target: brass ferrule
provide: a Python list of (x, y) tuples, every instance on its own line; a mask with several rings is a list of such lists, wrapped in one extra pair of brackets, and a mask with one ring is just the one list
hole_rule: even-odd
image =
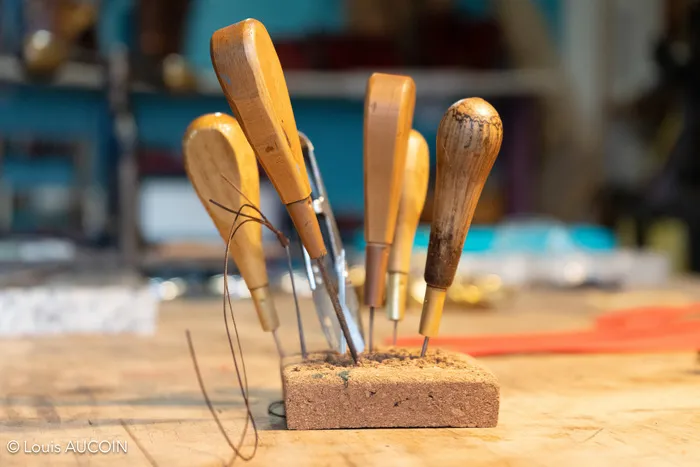
[(372, 307), (384, 307), (386, 283), (386, 275), (390, 251), (390, 246), (385, 244), (375, 243), (367, 243), (366, 248), (364, 296), (365, 305)]
[(438, 336), (441, 319), (446, 298), (446, 289), (436, 288), (429, 285), (427, 287), (423, 305), (419, 330), (420, 334), (426, 337), (433, 337)]
[(389, 272), (387, 280), (386, 301), (386, 315), (389, 320), (398, 321), (403, 320), (405, 314), (408, 289), (408, 274), (399, 272)]
[(269, 287), (266, 285), (264, 286), (250, 290), (252, 299), (262, 328), (265, 332), (270, 332), (276, 330), (279, 326), (279, 320)]

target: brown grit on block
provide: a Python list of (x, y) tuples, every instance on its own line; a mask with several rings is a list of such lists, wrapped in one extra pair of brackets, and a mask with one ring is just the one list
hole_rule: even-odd
[(425, 358), (420, 358), (418, 350), (393, 349), (363, 356), (358, 365), (354, 365), (350, 357), (329, 352), (311, 354), (306, 361), (286, 363), (283, 369), (283, 380), (287, 428), (294, 430), (335, 429), (346, 428), (436, 427), (463, 427), (478, 428), (495, 427), (498, 421), (499, 405), (499, 384), (495, 376), (470, 356), (438, 349), (429, 351)]

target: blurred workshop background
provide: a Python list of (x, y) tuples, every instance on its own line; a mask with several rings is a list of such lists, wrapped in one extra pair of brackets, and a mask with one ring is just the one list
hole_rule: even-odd
[[(662, 285), (672, 274), (700, 271), (700, 133), (699, 72), (700, 6), (687, 0), (0, 0), (0, 278), (7, 287), (40, 283), (68, 271), (115, 284), (124, 271), (137, 271), (157, 285), (161, 299), (222, 292), (222, 241), (184, 174), (180, 140), (189, 122), (201, 114), (229, 110), (210, 65), (209, 40), (214, 30), (251, 16), (262, 21), (273, 36), (286, 76), (299, 129), (311, 138), (352, 265), (362, 264), (363, 192), (362, 133), (365, 84), (372, 70), (413, 75), (418, 90), (414, 126), (430, 141), (434, 172), (436, 129), (444, 110), (460, 97), (481, 96), (493, 103), (504, 119), (504, 145), (479, 205), (451, 300), (467, 305), (484, 305), (504, 291), (527, 286), (566, 287), (613, 287)], [(414, 299), (421, 301), (422, 256), (428, 242), (432, 202), (429, 196), (416, 240)], [(263, 181), (262, 210), (291, 236), (291, 224), (271, 185)], [(278, 287), (288, 289), (285, 263), (272, 235), (267, 241), (271, 275)], [(364, 280), (360, 265), (350, 271), (356, 286)]]

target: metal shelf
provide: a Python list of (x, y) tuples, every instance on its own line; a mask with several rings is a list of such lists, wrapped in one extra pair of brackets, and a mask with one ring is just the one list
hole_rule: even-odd
[[(372, 72), (377, 71), (411, 76), (415, 80), (419, 98), (452, 98), (456, 95), (483, 95), (488, 96), (547, 95), (559, 92), (563, 81), (560, 73), (551, 69), (478, 71), (473, 71), (454, 69), (391, 69), (387, 70), (311, 71), (292, 70), (285, 73), (288, 89), (293, 97), (310, 98), (364, 99), (366, 83)], [(106, 77), (104, 67), (98, 65), (69, 62), (59, 69), (51, 84), (55, 86), (94, 89), (98, 89), (104, 85)], [(0, 81), (12, 83), (28, 83), (20, 62), (15, 56), (0, 56)], [(202, 73), (198, 78), (198, 93), (205, 95), (221, 95), (221, 90), (214, 73)], [(149, 93), (162, 92), (161, 88), (134, 82), (133, 91)]]
[[(293, 97), (312, 98), (364, 99), (367, 80), (372, 73), (377, 71), (411, 76), (416, 83), (417, 97), (422, 98), (453, 98), (457, 95), (515, 96), (520, 95), (547, 95), (559, 92), (562, 80), (559, 74), (551, 70), (513, 70), (491, 71), (472, 71), (453, 69), (391, 69), (389, 70), (358, 70), (334, 72), (320, 71), (287, 71), (285, 75), (289, 91)], [(209, 94), (222, 92), (215, 77), (212, 73), (199, 78), (200, 92)]]
[[(91, 64), (75, 62), (67, 62), (60, 68), (52, 78), (50, 82), (51, 86), (89, 89), (93, 90), (102, 88), (105, 85), (106, 75), (103, 67), (95, 64)], [(20, 61), (17, 57), (5, 55), (0, 55), (0, 82), (16, 84), (30, 84), (33, 82), (28, 80), (22, 66)]]

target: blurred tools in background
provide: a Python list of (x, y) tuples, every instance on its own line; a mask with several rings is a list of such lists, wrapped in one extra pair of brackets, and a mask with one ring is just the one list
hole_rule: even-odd
[(98, 18), (99, 0), (25, 0), (23, 14), (24, 38), (22, 50), (23, 62), (27, 71), (34, 76), (45, 77), (55, 72), (76, 50), (76, 46), (83, 45), (78, 43), (83, 37), (95, 24)]
[(159, 87), (164, 86), (172, 92), (190, 92), (196, 89), (196, 76), (194, 70), (183, 55), (186, 37), (187, 19), (193, 2), (189, 0), (150, 0), (137, 2), (137, 9), (136, 16), (139, 22), (138, 37), (139, 54), (136, 68), (139, 72), (137, 79)]
[[(440, 1), (350, 0), (334, 2), (320, 0), (240, 2), (187, 0), (3, 0), (0, 5), (0, 221), (5, 263), (16, 262), (39, 241), (58, 239), (80, 256), (88, 252), (118, 259), (114, 249), (121, 249), (121, 263), (155, 279), (164, 298), (221, 294), (220, 238), (185, 175), (180, 137), (195, 117), (228, 108), (208, 56), (211, 32), (238, 19), (254, 16), (264, 19), (284, 70), (296, 121), (316, 149), (318, 174), (323, 173), (324, 200), (332, 200), (335, 227), (326, 245), (344, 240), (345, 259), (360, 301), (364, 302), (365, 242), (350, 243), (364, 223), (363, 127), (367, 80), (373, 71), (412, 76), (418, 90), (412, 127), (424, 136), (430, 154), (436, 155), (436, 129), (445, 108), (460, 97), (481, 94), (496, 106), (509, 134), (483, 192), (447, 302), (470, 308), (495, 307), (523, 287), (636, 287), (662, 283), (674, 272), (699, 269), (694, 258), (698, 236), (693, 212), (697, 176), (692, 160), (694, 110), (680, 104), (693, 101), (697, 4), (677, 1), (620, 1), (608, 7), (556, 0)], [(415, 305), (427, 284), (421, 277), (430, 236), (425, 226), (435, 218), (435, 188), (431, 182), (415, 239), (408, 282), (408, 305)], [(262, 233), (272, 290), (290, 290), (285, 253), (270, 233)], [(293, 229), (265, 171), (260, 172), (261, 209), (286, 233)], [(621, 183), (595, 162), (603, 158), (624, 174), (645, 173), (636, 184)], [(608, 102), (600, 96), (611, 91), (583, 71), (603, 75), (613, 88), (631, 89), (624, 99)], [(596, 125), (572, 125), (585, 112), (589, 122), (617, 122), (607, 134), (575, 135)], [(230, 285), (242, 299), (251, 296), (238, 270), (231, 270)], [(598, 136), (607, 143), (585, 155), (576, 141), (595, 141)], [(661, 37), (654, 63), (646, 42)], [(594, 50), (593, 38), (608, 37), (610, 46)], [(296, 277), (305, 277), (303, 258), (295, 257)], [(648, 89), (618, 84), (639, 81), (657, 83)], [(626, 31), (631, 39), (604, 34), (607, 29)], [(296, 281), (301, 295), (312, 293), (305, 281)], [(644, 76), (653, 69), (663, 70), (659, 81)], [(553, 222), (552, 218), (588, 222), (582, 225)], [(357, 311), (346, 291), (348, 313)], [(342, 263), (342, 257), (330, 247), (329, 256)], [(595, 201), (588, 195), (601, 187), (603, 192)], [(330, 276), (341, 277), (329, 263)]]
[[(499, 306), (507, 307), (508, 300), (518, 291), (535, 288), (562, 290), (584, 288), (598, 289), (604, 291), (623, 291), (664, 286), (673, 274), (671, 259), (663, 253), (623, 248), (613, 231), (599, 226), (587, 225), (568, 226), (564, 223), (535, 218), (510, 221), (494, 226), (475, 225), (471, 227), (465, 243), (453, 285), (447, 289), (446, 302), (459, 308), (476, 309), (487, 309)], [(421, 276), (425, 262), (430, 232), (428, 228), (418, 227), (412, 252), (408, 286), (409, 308), (422, 303), (426, 285)], [(364, 267), (355, 259), (349, 275), (360, 294), (364, 280)], [(357, 248), (362, 248), (363, 240), (359, 237), (356, 242)]]
[(661, 38), (655, 36), (656, 47), (648, 53), (658, 79), (640, 95), (631, 97), (611, 109), (611, 119), (616, 130), (611, 136), (610, 151), (636, 153), (635, 168), (620, 169), (620, 174), (628, 173), (602, 187), (597, 203), (602, 224), (617, 228), (625, 245), (664, 251), (672, 258), (674, 270), (700, 271), (700, 220), (696, 206), (700, 198), (700, 167), (696, 155), (700, 149), (698, 137), (700, 91), (697, 86), (700, 73), (700, 5), (695, 1), (667, 1), (665, 5), (664, 25)]
[[(121, 244), (125, 255), (135, 249), (146, 250), (143, 258), (159, 252), (167, 226), (177, 223), (165, 201), (174, 195), (195, 197), (183, 178), (179, 137), (191, 121), (201, 114), (227, 108), (209, 65), (209, 34), (227, 18), (248, 17), (258, 12), (229, 2), (165, 1), (139, 2), (130, 0), (33, 2), (7, 0), (2, 3), (0, 57), (0, 81), (7, 85), (0, 100), (0, 143), (14, 145), (15, 138), (32, 142), (16, 151), (9, 148), (3, 153), (1, 199), (12, 208), (2, 219), (6, 232), (32, 231), (38, 212), (29, 204), (18, 203), (21, 182), (29, 172), (50, 190), (57, 205), (60, 193), (80, 186), (84, 194), (71, 210), (83, 210), (83, 222), (70, 232), (77, 240), (108, 245)], [(323, 2), (307, 0), (293, 7), (271, 0), (254, 7), (264, 11), (289, 82), (297, 116), (321, 153), (333, 152), (333, 165), (348, 170), (333, 170), (328, 162), (319, 162), (336, 211), (341, 232), (345, 237), (362, 224), (362, 170), (352, 163), (362, 151), (362, 109), (351, 104), (365, 98), (366, 80), (375, 64), (372, 57), (388, 56), (379, 52), (381, 42), (402, 51), (396, 61), (384, 63), (391, 67), (427, 67), (410, 73), (422, 82), (424, 101), (414, 124), (432, 147), (438, 110), (465, 93), (510, 94), (513, 106), (519, 106), (519, 96), (534, 96), (547, 91), (535, 85), (542, 80), (522, 79), (516, 70), (494, 73), (466, 70), (493, 68), (497, 60), (475, 64), (465, 47), (459, 71), (436, 68), (453, 64), (441, 60), (461, 54), (432, 58), (430, 63), (419, 60), (408, 42), (419, 24), (426, 24), (423, 14), (462, 24), (461, 39), (469, 23), (468, 34), (478, 35), (481, 23), (497, 29), (487, 10), (451, 6), (459, 14), (451, 16), (449, 7), (429, 4), (404, 5), (406, 17), (392, 19), (390, 2)], [(52, 37), (64, 29), (75, 37), (67, 56), (58, 53), (54, 70), (39, 81), (23, 72), (22, 47), (25, 31), (48, 31)], [(53, 146), (51, 164), (42, 164), (42, 177), (36, 177), (37, 165), (23, 160), (35, 147)], [(456, 45), (444, 27), (430, 36)], [(173, 230), (169, 242), (192, 242)], [(503, 190), (494, 181), (494, 198), (503, 198)], [(265, 178), (262, 182), (263, 199), (271, 187)], [(158, 235), (152, 234), (156, 216), (161, 226)], [(50, 231), (62, 236), (65, 229), (52, 225)], [(173, 77), (161, 79), (161, 68), (176, 70), (165, 74)], [(381, 17), (385, 18), (374, 26), (365, 24)], [(364, 12), (368, 7), (374, 12), (368, 17)], [(504, 85), (512, 79), (515, 87)], [(334, 126), (327, 125), (333, 115)]]

